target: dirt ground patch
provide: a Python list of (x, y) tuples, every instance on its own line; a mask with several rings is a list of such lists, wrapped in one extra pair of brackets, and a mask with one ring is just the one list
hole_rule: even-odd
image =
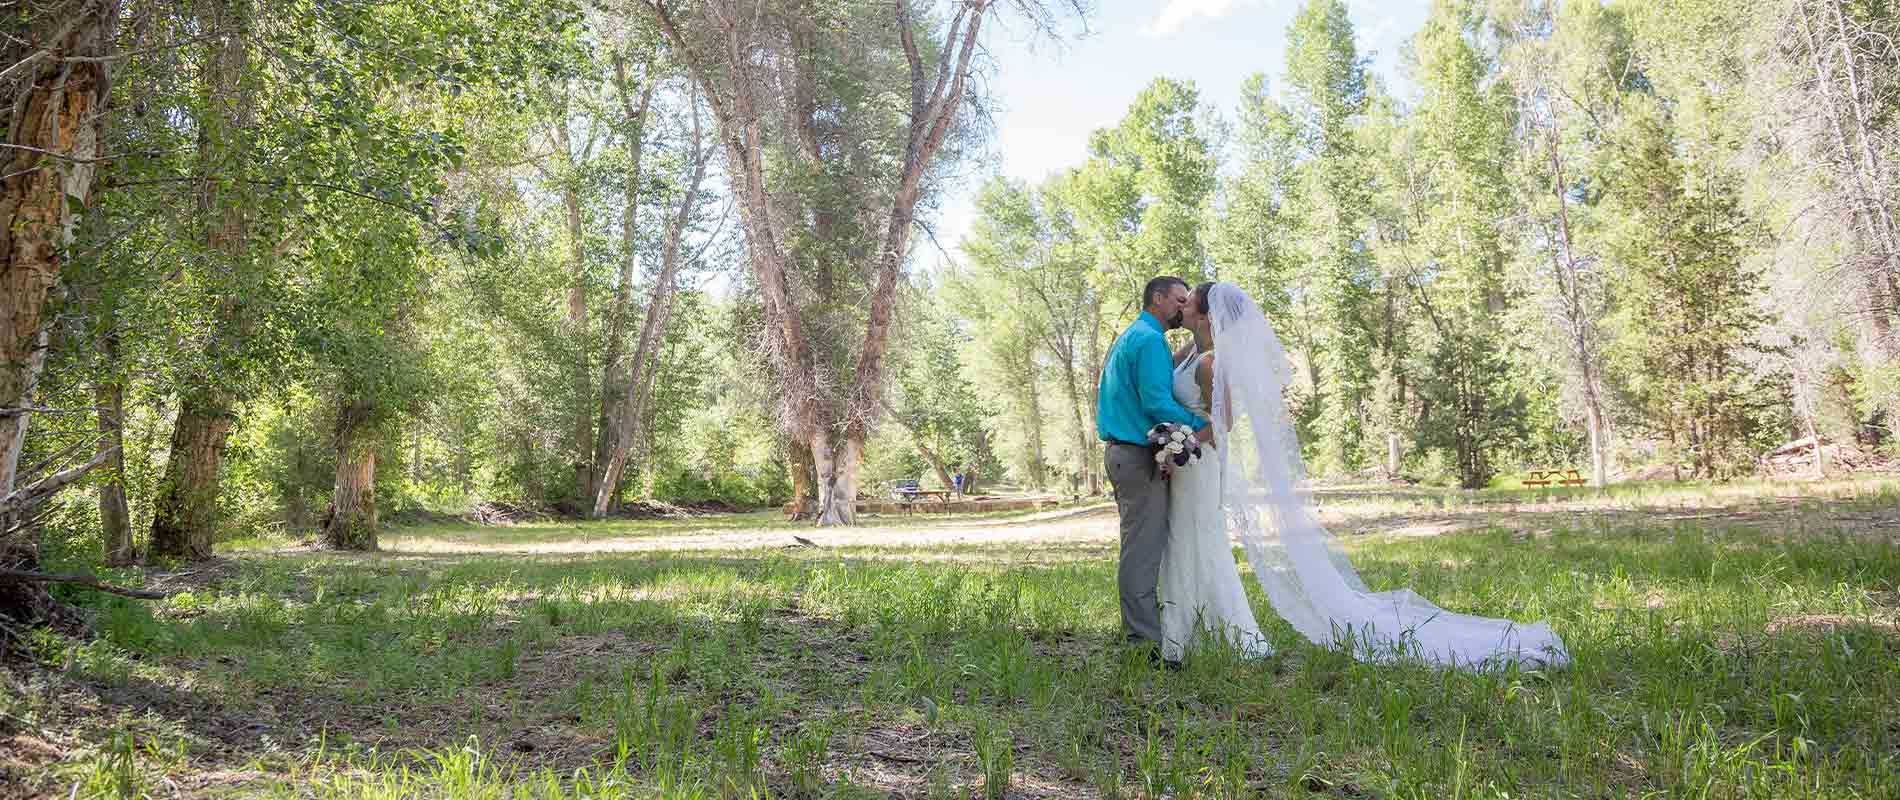
[[(1387, 510), (1354, 503), (1365, 498), (1364, 492), (1321, 490), (1318, 494), (1320, 521), (1337, 536), (1430, 537), (1477, 529), (1504, 528), (1529, 537), (1545, 536), (1556, 530), (1602, 530), (1636, 526), (1667, 527), (1677, 523), (1693, 523), (1706, 528), (1749, 528), (1789, 536), (1848, 534), (1875, 537), (1900, 537), (1900, 507), (1836, 509), (1812, 498), (1770, 498), (1739, 505), (1631, 507), (1627, 502), (1581, 498), (1557, 502), (1495, 503), (1426, 511), (1415, 508)], [(1119, 539), (1117, 515), (1111, 502), (1006, 520), (942, 520), (920, 525), (899, 525), (882, 518), (870, 518), (854, 529), (742, 529), (663, 536), (607, 536), (502, 544), (392, 535), (386, 556), (471, 553), (572, 554), (597, 552), (738, 551), (777, 548), (936, 548), (1033, 546), (1054, 551), (1112, 549)], [(940, 557), (959, 558), (953, 551)]]

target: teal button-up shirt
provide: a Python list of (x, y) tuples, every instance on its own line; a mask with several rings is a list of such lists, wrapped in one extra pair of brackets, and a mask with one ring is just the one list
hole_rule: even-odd
[(1098, 392), (1097, 436), (1102, 440), (1139, 444), (1146, 443), (1149, 429), (1163, 422), (1182, 424), (1198, 431), (1207, 424), (1206, 420), (1183, 407), (1173, 396), (1173, 363), (1160, 320), (1144, 311), (1115, 342), (1105, 364)]

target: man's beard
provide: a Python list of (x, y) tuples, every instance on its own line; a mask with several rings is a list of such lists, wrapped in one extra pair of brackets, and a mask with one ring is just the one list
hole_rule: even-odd
[(1169, 330), (1183, 328), (1184, 316), (1184, 312), (1177, 311), (1175, 314), (1168, 318)]

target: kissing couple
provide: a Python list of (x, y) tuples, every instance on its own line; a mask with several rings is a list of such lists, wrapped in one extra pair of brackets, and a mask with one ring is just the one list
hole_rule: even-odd
[[(1191, 649), (1219, 640), (1254, 658), (1273, 652), (1254, 617), (1229, 540), (1238, 539), (1273, 610), (1306, 639), (1321, 646), (1346, 648), (1357, 658), (1372, 661), (1414, 659), (1437, 665), (1483, 668), (1508, 664), (1563, 666), (1570, 658), (1558, 636), (1544, 623), (1529, 624), (1448, 612), (1408, 589), (1370, 592), (1327, 531), (1319, 524), (1309, 496), (1297, 490), (1305, 474), (1299, 446), (1284, 399), (1292, 365), (1263, 312), (1247, 293), (1231, 283), (1205, 283), (1193, 289), (1179, 277), (1162, 276), (1147, 282), (1141, 300), (1142, 314), (1116, 339), (1104, 366), (1098, 396), (1097, 433), (1105, 443), (1105, 462), (1120, 517), (1119, 593), (1123, 634), (1173, 669)], [(1158, 467), (1149, 432), (1162, 423), (1190, 428), (1208, 456), (1181, 466)], [(1185, 327), (1193, 342), (1171, 354), (1165, 333)]]

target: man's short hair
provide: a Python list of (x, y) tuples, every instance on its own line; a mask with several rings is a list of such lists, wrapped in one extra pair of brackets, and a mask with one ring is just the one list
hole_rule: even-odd
[(1142, 297), (1141, 308), (1145, 309), (1155, 304), (1155, 298), (1169, 291), (1173, 286), (1178, 285), (1186, 290), (1189, 286), (1184, 279), (1173, 276), (1162, 276), (1154, 278), (1147, 282)]

